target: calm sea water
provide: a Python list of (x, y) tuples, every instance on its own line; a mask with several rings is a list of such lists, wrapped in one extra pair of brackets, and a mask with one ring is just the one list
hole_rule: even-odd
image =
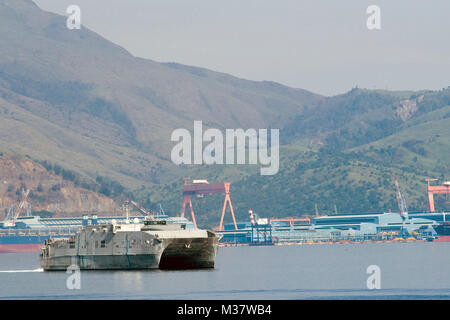
[[(81, 289), (67, 290), (66, 282), (69, 275), (64, 272), (43, 272), (39, 267), (39, 258), (37, 253), (0, 254), (0, 299), (262, 299), (450, 299), (450, 243), (382, 243), (378, 244), (342, 244), (258, 247), (220, 247), (216, 262), (216, 268), (211, 270), (179, 271), (81, 271)], [(371, 264), (380, 267), (381, 289), (368, 290), (366, 282), (369, 276), (367, 269)]]

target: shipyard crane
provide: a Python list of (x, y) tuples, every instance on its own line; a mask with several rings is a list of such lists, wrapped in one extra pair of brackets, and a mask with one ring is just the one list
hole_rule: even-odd
[(159, 202), (159, 215), (165, 216), (166, 215), (161, 204)]
[(15, 224), (16, 219), (20, 216), (22, 209), (24, 209), (25, 208), (27, 212), (27, 216), (31, 216), (31, 212), (30, 208), (31, 208), (30, 204), (27, 202), (27, 198), (29, 194), (30, 190), (29, 189), (25, 190), (26, 189), (22, 189), (22, 199), (18, 206), (18, 210), (16, 210), (14, 215), (13, 224)]
[(13, 227), (14, 225), (12, 221), (13, 221), (14, 217), (14, 212), (15, 204), (11, 204), (11, 205), (8, 211), (6, 218), (5, 217), (5, 222), (3, 223), (5, 227)]
[(409, 218), (408, 217), (408, 210), (407, 208), (405, 199), (402, 193), (401, 193), (397, 177), (394, 173), (394, 180), (396, 188), (396, 195), (399, 208), (401, 216), (405, 219)]
[(137, 203), (134, 201), (130, 199), (128, 199), (127, 198), (126, 203), (130, 203), (135, 207), (142, 213), (147, 216), (152, 216), (152, 214)]
[(409, 231), (407, 231), (405, 226), (406, 222), (407, 219), (408, 221), (408, 211), (405, 199), (403, 194), (401, 193), (397, 177), (394, 173), (394, 179), (396, 190), (396, 196), (399, 209), (402, 220), (402, 234), (406, 233), (407, 235)]
[(26, 216), (31, 216), (31, 206), (27, 199), (30, 191), (31, 190), (27, 189), (28, 190), (22, 189), (22, 195), (21, 202), (17, 205), (17, 209), (14, 204), (11, 205), (6, 218), (6, 221), (8, 221), (7, 225), (10, 226), (14, 226), (17, 219), (20, 215), (23, 209), (25, 208), (26, 212)]
[(250, 207), (248, 211), (249, 215), (249, 218), (252, 226), (255, 226), (259, 224), (270, 224), (273, 222), (288, 222), (290, 226), (294, 226), (296, 222), (300, 222), (303, 224), (311, 225), (311, 221), (310, 218), (294, 218), (290, 217), (286, 218), (278, 218), (260, 219), (257, 214), (253, 212), (253, 211)]
[(183, 187), (183, 200), (181, 213), (181, 217), (184, 217), (187, 204), (190, 210), (193, 224), (197, 228), (194, 212), (191, 199), (192, 196), (201, 197), (204, 195), (213, 194), (225, 194), (225, 197), (222, 209), (221, 219), (220, 221), (219, 230), (223, 230), (223, 222), (226, 209), (228, 204), (230, 208), (235, 230), (238, 230), (236, 222), (233, 208), (231, 203), (230, 192), (230, 182), (214, 183), (210, 183), (206, 180), (193, 180), (193, 184), (188, 184), (189, 179), (185, 177), (185, 183)]

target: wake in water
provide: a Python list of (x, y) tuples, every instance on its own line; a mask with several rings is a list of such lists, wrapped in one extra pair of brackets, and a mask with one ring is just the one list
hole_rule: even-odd
[(44, 272), (43, 268), (37, 268), (39, 269), (29, 270), (0, 270), (0, 273), (23, 273), (40, 272)]

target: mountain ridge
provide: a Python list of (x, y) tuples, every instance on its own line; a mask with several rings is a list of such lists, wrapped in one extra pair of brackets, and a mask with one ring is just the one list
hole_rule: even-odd
[[(100, 150), (110, 155), (118, 145), (121, 149), (123, 165), (119, 166), (99, 154), (93, 157), (94, 151), (78, 152), (78, 158), (86, 157), (88, 162), (100, 161), (99, 172), (110, 175), (122, 171), (116, 178), (124, 180), (124, 184), (134, 188), (151, 180), (149, 171), (158, 169), (157, 164), (173, 169), (169, 161), (171, 145), (170, 134), (176, 128), (191, 128), (194, 120), (203, 119), (204, 125), (218, 128), (237, 127), (265, 127), (286, 121), (290, 115), (300, 112), (304, 105), (322, 97), (301, 89), (292, 89), (269, 82), (256, 82), (239, 79), (229, 75), (204, 69), (176, 64), (166, 64), (134, 57), (124, 49), (106, 40), (83, 26), (80, 30), (68, 30), (65, 25), (66, 17), (42, 11), (32, 1), (19, 0), (15, 1), (0, 1), (0, 26), (2, 30), (15, 29), (15, 32), (5, 32), (6, 37), (0, 38), (0, 97), (7, 103), (23, 109), (40, 118), (34, 121), (41, 121), (41, 132), (50, 124), (60, 127), (59, 131), (72, 136), (72, 142), (57, 142), (60, 162), (64, 152), (84, 140), (101, 141), (108, 150)], [(3, 140), (3, 147), (10, 151), (19, 147)], [(34, 150), (28, 150), (37, 159), (44, 158)], [(67, 158), (68, 166), (74, 168), (78, 165)], [(91, 168), (86, 174), (95, 174)], [(127, 170), (131, 163), (135, 169)], [(279, 113), (280, 108), (286, 111)], [(290, 92), (290, 97), (284, 94)]]

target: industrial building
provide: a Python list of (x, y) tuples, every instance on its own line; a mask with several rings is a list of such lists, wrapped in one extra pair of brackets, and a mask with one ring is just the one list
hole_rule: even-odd
[(436, 236), (432, 226), (449, 219), (450, 213), (409, 213), (409, 218), (405, 221), (399, 213), (374, 213), (352, 214), (338, 214), (322, 216), (312, 218), (310, 223), (293, 223), (268, 219), (268, 223), (261, 224), (250, 221), (237, 223), (237, 231), (234, 224), (224, 224), (224, 230), (216, 231), (223, 234), (222, 243), (235, 244), (263, 244), (295, 242), (302, 243), (330, 241), (354, 241), (377, 240), (393, 240), (404, 228), (411, 234), (415, 234), (420, 239), (431, 239)]

